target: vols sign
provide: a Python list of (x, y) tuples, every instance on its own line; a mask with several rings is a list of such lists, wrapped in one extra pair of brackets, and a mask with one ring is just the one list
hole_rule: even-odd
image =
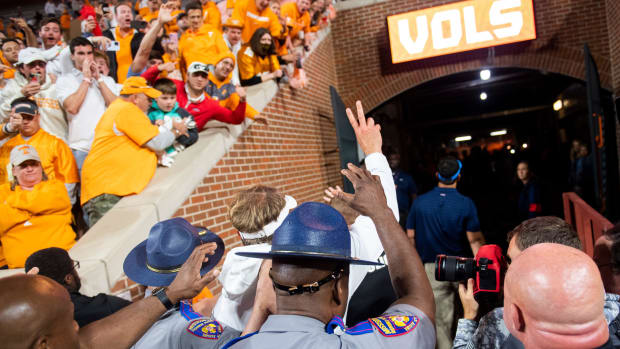
[(471, 50), (529, 40), (536, 38), (535, 25), (532, 0), (475, 0), (460, 2), (387, 17), (392, 59), (392, 63), (398, 63)]

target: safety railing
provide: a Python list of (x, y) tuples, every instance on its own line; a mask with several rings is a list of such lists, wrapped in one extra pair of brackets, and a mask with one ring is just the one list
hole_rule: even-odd
[(589, 205), (574, 192), (563, 193), (563, 201), (565, 221), (570, 224), (575, 228), (582, 243), (584, 251), (590, 256), (593, 256), (595, 241), (607, 230), (614, 226), (610, 221)]

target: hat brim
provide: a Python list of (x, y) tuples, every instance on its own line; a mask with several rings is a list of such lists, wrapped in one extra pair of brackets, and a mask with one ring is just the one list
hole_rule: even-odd
[(384, 264), (379, 262), (356, 259), (352, 257), (332, 255), (324, 255), (312, 253), (296, 252), (284, 252), (273, 251), (265, 253), (255, 252), (235, 252), (236, 255), (253, 258), (267, 259), (278, 258), (291, 258), (310, 259), (321, 260), (338, 261), (347, 262), (353, 265), (364, 265), (381, 266)]
[[(177, 274), (176, 272), (170, 273), (160, 273), (150, 270), (146, 264), (146, 239), (131, 250), (123, 264), (123, 268), (126, 275), (133, 281), (139, 284), (147, 286), (162, 287), (168, 286), (173, 281)], [(207, 231), (208, 232), (200, 237), (203, 243), (216, 242), (217, 248), (214, 255), (208, 256), (209, 260), (202, 265), (200, 272), (201, 277), (206, 274), (218, 264), (224, 254), (225, 246), (223, 240), (214, 233)]]

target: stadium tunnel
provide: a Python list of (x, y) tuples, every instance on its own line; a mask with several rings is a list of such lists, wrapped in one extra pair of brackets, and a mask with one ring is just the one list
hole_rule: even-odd
[[(587, 169), (593, 179), (595, 172), (591, 150), (591, 134), (585, 81), (560, 74), (531, 69), (491, 67), (460, 72), (434, 79), (413, 87), (390, 99), (368, 113), (383, 126), (385, 152), (397, 152), (401, 154), (401, 167), (412, 175), (417, 184), (419, 196), (436, 185), (435, 168), (437, 160), (444, 155), (452, 155), (462, 160), (464, 165), (458, 190), (473, 199), (477, 206), (483, 232), (488, 241), (506, 247), (506, 233), (520, 222), (517, 206), (521, 184), (516, 175), (517, 162), (527, 160), (541, 187), (543, 215), (563, 216), (562, 193), (573, 191), (569, 178), (571, 174), (571, 148), (574, 141), (581, 141), (587, 148), (590, 165)], [(601, 89), (601, 103), (608, 125), (605, 135), (605, 164), (598, 169), (603, 171), (605, 180), (602, 196), (607, 214), (616, 218), (620, 208), (615, 194), (618, 190), (618, 157), (616, 149), (615, 117), (611, 92)], [(595, 207), (599, 206), (590, 186), (582, 198)]]

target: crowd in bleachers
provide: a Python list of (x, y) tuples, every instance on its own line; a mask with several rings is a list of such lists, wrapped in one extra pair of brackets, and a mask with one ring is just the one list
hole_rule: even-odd
[[(28, 203), (53, 189), (52, 182), (63, 184), (70, 204), (70, 219), (62, 221), (80, 236), (124, 196), (141, 192), (153, 176), (157, 165), (171, 167), (176, 154), (195, 143), (208, 121), (215, 120), (230, 124), (241, 124), (248, 118), (267, 125), (267, 119), (248, 104), (244, 87), (270, 80), (299, 89), (307, 84), (302, 62), (318, 32), (336, 15), (333, 6), (323, 0), (299, 0), (282, 4), (276, 0), (229, 0), (219, 5), (212, 1), (191, 2), (151, 0), (126, 1), (112, 0), (50, 0), (32, 17), (0, 18), (0, 184), (8, 186), (1, 199), (2, 210), (22, 210), (29, 213), (14, 221), (3, 222), (0, 228), (0, 268), (24, 267), (25, 256), (39, 248), (54, 246), (71, 247), (53, 234), (42, 234), (35, 245), (24, 238), (24, 229), (31, 233), (43, 231), (31, 216), (58, 211), (65, 201), (37, 201), (39, 206), (46, 202), (51, 206), (34, 208)], [(32, 170), (36, 178), (36, 185), (27, 185), (20, 176), (20, 169)], [(36, 154), (20, 164), (19, 160), (27, 153)], [(13, 149), (22, 149), (20, 155)]]

